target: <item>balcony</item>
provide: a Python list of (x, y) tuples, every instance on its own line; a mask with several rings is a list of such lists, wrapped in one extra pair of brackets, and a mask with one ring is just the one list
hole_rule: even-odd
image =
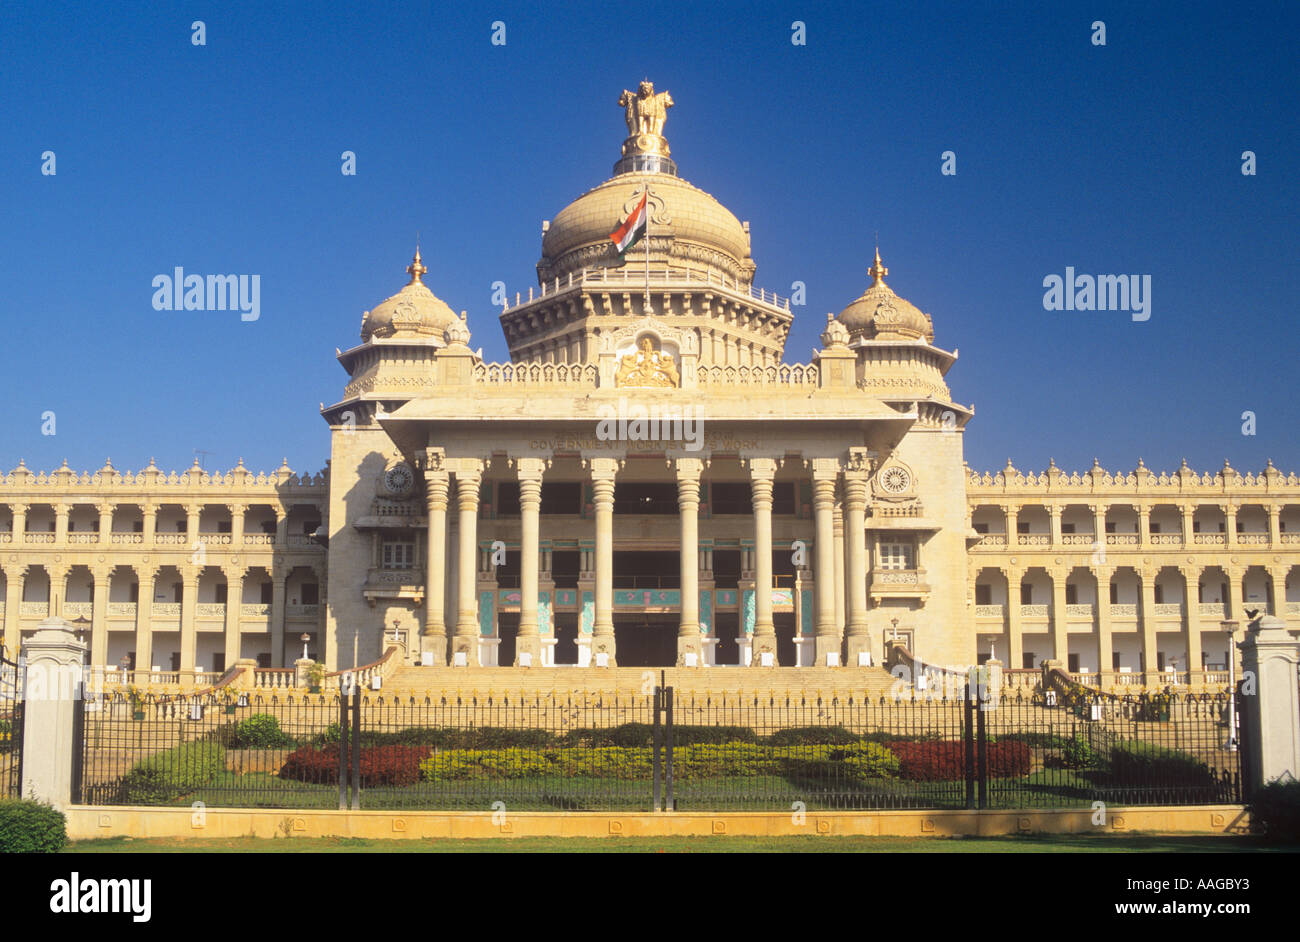
[(982, 534), (978, 543), (974, 544), (974, 549), (1001, 549), (1007, 547), (1007, 535), (1004, 533), (991, 533), (989, 534)]
[(27, 532), (23, 534), (23, 541), (27, 544), (53, 544), (56, 536), (54, 532)]
[(73, 545), (96, 544), (100, 542), (98, 532), (69, 532), (67, 535), (67, 542)]
[(1227, 617), (1226, 604), (1219, 602), (1213, 602), (1209, 603), (1198, 603), (1197, 610), (1198, 615), (1205, 617), (1213, 617), (1222, 619)]
[(1258, 532), (1238, 532), (1236, 535), (1236, 543), (1239, 545), (1262, 545), (1267, 546), (1270, 542), (1269, 534)]
[(1020, 614), (1022, 618), (1038, 619), (1044, 619), (1048, 618), (1050, 610), (1050, 606), (1046, 604), (1021, 604), (1020, 609)]
[(1105, 541), (1107, 545), (1118, 546), (1136, 546), (1139, 542), (1139, 534), (1135, 533), (1107, 533), (1105, 536)]
[(1183, 613), (1183, 605), (1180, 603), (1155, 603), (1153, 606), (1153, 615), (1160, 617), (1176, 617), (1181, 618)]
[(1068, 546), (1092, 546), (1096, 539), (1095, 535), (1091, 533), (1063, 533), (1061, 539), (1062, 544)]
[(1193, 533), (1193, 541), (1195, 545), (1206, 545), (1221, 546), (1226, 545), (1226, 535), (1222, 533)]
[(155, 533), (155, 544), (160, 545), (179, 545), (183, 546), (187, 544), (187, 533)]
[(1025, 546), (1047, 546), (1051, 545), (1051, 534), (1042, 534), (1030, 533), (1028, 534), (1017, 534), (1016, 545)]
[(1149, 535), (1149, 541), (1152, 545), (1171, 546), (1178, 546), (1182, 545), (1183, 541), (1182, 535), (1177, 533), (1154, 533)]
[(317, 604), (302, 604), (294, 605), (292, 604), (287, 606), (287, 616), (291, 618), (314, 620), (319, 617), (321, 605)]
[(1120, 603), (1109, 605), (1109, 614), (1112, 618), (1135, 619), (1138, 617), (1138, 610), (1139, 606), (1135, 603)]
[(30, 602), (24, 601), (20, 603), (20, 617), (46, 617), (49, 613), (49, 606), (48, 602)]
[(1004, 619), (1006, 607), (1004, 604), (975, 605), (975, 617), (978, 619), (994, 619), (1000, 622)]
[(109, 602), (107, 606), (107, 616), (110, 618), (134, 618), (137, 613), (137, 603), (133, 602)]
[(78, 602), (64, 601), (62, 608), (62, 613), (65, 618), (71, 620), (80, 617), (91, 618), (93, 613), (93, 602)]
[(241, 618), (269, 618), (272, 606), (269, 604), (241, 604), (240, 611)]
[(1094, 605), (1091, 603), (1071, 603), (1066, 605), (1066, 610), (1067, 618), (1074, 619), (1085, 619), (1091, 621), (1094, 616)]
[(272, 546), (274, 543), (274, 534), (260, 533), (247, 533), (243, 535), (243, 544), (250, 546)]
[(196, 617), (203, 618), (224, 618), (226, 611), (226, 603), (203, 603), (201, 602), (196, 604)]
[(143, 534), (136, 532), (115, 532), (110, 533), (110, 542), (114, 545), (138, 545), (143, 543)]

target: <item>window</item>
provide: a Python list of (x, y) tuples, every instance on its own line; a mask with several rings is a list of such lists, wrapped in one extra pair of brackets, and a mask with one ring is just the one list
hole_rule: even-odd
[(519, 482), (498, 482), (497, 501), (497, 517), (516, 517), (521, 516), (521, 506), (520, 487)]
[(134, 521), (132, 524), (132, 532), (137, 533), (143, 533), (143, 521)]
[(1104, 525), (1104, 531), (1108, 534), (1112, 534), (1116, 532), (1116, 524), (1113, 522), (1106, 522)]
[(1076, 531), (1076, 525), (1073, 523), (1061, 523), (1061, 530), (1062, 534), (1074, 534)]
[(1033, 652), (1022, 652), (1022, 669), (1029, 669), (1031, 670), (1036, 668), (1035, 655)]
[(1114, 583), (1110, 583), (1110, 604), (1114, 605), (1119, 604), (1118, 597), (1119, 599), (1118, 585)]
[(1028, 534), (1030, 531), (1030, 526), (1028, 522), (1023, 522), (1017, 521), (1017, 534)]
[(1154, 604), (1164, 604), (1164, 595), (1163, 586), (1157, 583), (1154, 587)]
[(129, 586), (129, 596), (128, 601), (132, 603), (138, 603), (139, 599), (139, 583), (134, 583)]
[(1020, 588), (1021, 598), (1021, 605), (1028, 605), (1033, 604), (1033, 592), (1032, 585), (1027, 583), (1023, 583)]
[(215, 587), (215, 596), (214, 601), (218, 604), (225, 604), (227, 601), (228, 585), (219, 583)]
[(260, 604), (265, 605), (269, 605), (273, 603), (273, 583), (269, 581), (260, 584)]
[(414, 555), (415, 543), (410, 541), (385, 540), (383, 544), (382, 551), (382, 569), (411, 569), (414, 565)]
[(319, 604), (319, 586), (315, 583), (304, 583), (301, 587), (301, 600), (303, 605), (315, 605)]
[(910, 570), (914, 568), (913, 561), (913, 545), (902, 543), (881, 543), (879, 549), (879, 568), (884, 569)]
[(986, 534), (989, 532), (989, 525), (986, 523), (974, 523), (973, 528), (977, 533)]
[(975, 588), (975, 605), (991, 605), (991, 586), (986, 584), (977, 584)]
[(795, 482), (775, 482), (773, 486), (773, 515), (788, 515), (792, 516), (796, 514)]
[(1065, 588), (1066, 604), (1069, 605), (1078, 604), (1078, 597), (1077, 586), (1072, 584), (1067, 584)]
[(1120, 652), (1116, 651), (1112, 651), (1112, 670), (1118, 672), (1122, 665), (1122, 658)]
[(540, 514), (564, 514), (573, 515), (580, 514), (582, 510), (582, 485), (578, 482), (555, 482), (542, 484)]
[(1152, 521), (1149, 525), (1149, 533), (1153, 534), (1157, 534), (1161, 533), (1161, 524)]
[(1071, 653), (1067, 655), (1068, 659), (1067, 667), (1069, 672), (1074, 673), (1078, 673), (1080, 669), (1080, 655)]
[(719, 481), (712, 484), (710, 490), (710, 508), (715, 515), (750, 515), (753, 510), (751, 487), (748, 482), (731, 482)]
[(217, 525), (217, 533), (232, 533), (232, 524), (228, 521), (220, 521)]

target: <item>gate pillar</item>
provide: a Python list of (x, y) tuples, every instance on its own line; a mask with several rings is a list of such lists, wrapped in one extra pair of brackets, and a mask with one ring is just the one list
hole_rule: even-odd
[(32, 637), (23, 643), (26, 666), (23, 748), (23, 779), (20, 796), (48, 803), (61, 811), (71, 803), (74, 752), (82, 747), (82, 743), (74, 741), (74, 713), (82, 708), (81, 683), (88, 645), (77, 640), (75, 626), (61, 617), (55, 616), (41, 621)]
[(1242, 696), (1244, 737), (1249, 749), (1244, 758), (1247, 797), (1261, 786), (1285, 776), (1300, 778), (1300, 692), (1297, 688), (1297, 668), (1300, 663), (1300, 641), (1288, 630), (1284, 621), (1276, 616), (1264, 615), (1250, 625), (1245, 640), (1238, 645), (1242, 653), (1243, 672), (1253, 673), (1257, 689), (1256, 696)]

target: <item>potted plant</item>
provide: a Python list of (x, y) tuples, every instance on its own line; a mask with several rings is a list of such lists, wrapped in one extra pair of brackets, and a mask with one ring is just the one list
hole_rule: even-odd
[(133, 720), (143, 720), (145, 716), (143, 705), (143, 697), (139, 689), (134, 685), (129, 685), (127, 692), (129, 701), (131, 705), (132, 715)]
[(320, 693), (323, 683), (325, 672), (325, 666), (322, 662), (313, 661), (307, 669), (308, 693)]
[(236, 711), (236, 702), (230, 699), (228, 695), (224, 702), (224, 713), (227, 715), (233, 715)]

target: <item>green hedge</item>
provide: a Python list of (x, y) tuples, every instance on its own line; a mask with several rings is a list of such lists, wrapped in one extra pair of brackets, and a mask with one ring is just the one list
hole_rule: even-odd
[(1214, 784), (1215, 780), (1212, 772), (1205, 764), (1188, 753), (1137, 740), (1117, 741), (1110, 750), (1110, 771), (1116, 782), (1122, 784), (1140, 784), (1158, 786), (1206, 786)]
[(230, 737), (229, 745), (233, 748), (277, 748), (290, 745), (294, 741), (281, 728), (277, 718), (269, 714), (260, 713), (251, 715), (236, 725)]
[[(898, 775), (899, 761), (886, 747), (871, 743), (856, 743), (844, 746), (816, 745), (786, 749), (751, 743), (714, 744), (702, 743), (674, 747), (674, 775), (677, 780), (774, 775), (806, 777), (835, 777), (850, 781), (892, 778)], [(549, 749), (447, 750), (436, 753), (420, 764), (422, 779), (432, 782), (475, 779), (507, 779), (543, 776), (637, 780), (650, 780), (653, 770), (653, 752), (649, 747), (593, 746), (571, 749)]]
[(813, 726), (809, 727), (795, 727), (779, 729), (764, 740), (773, 745), (801, 745), (805, 744), (840, 745), (858, 742), (862, 738), (841, 726)]
[(49, 806), (35, 801), (15, 799), (0, 799), (0, 853), (58, 853), (67, 843), (65, 815)]
[(1300, 781), (1293, 780), (1285, 782), (1276, 781), (1264, 786), (1257, 791), (1250, 803), (1250, 810), (1252, 827), (1265, 833), (1269, 839), (1290, 842), (1300, 841)]
[(194, 791), (201, 786), (209, 783), (218, 772), (224, 771), (226, 750), (221, 744), (211, 741), (201, 741), (182, 744), (154, 755), (137, 764), (122, 780), (123, 801), (127, 804), (166, 804)]

